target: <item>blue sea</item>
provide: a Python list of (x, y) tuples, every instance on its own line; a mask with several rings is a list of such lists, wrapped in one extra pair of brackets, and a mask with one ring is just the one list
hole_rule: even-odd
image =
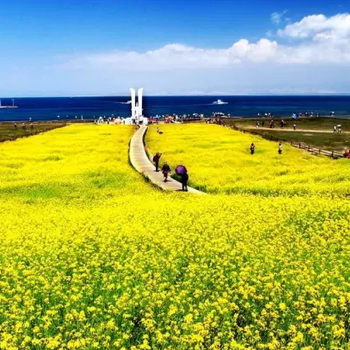
[[(254, 117), (258, 114), (273, 113), (274, 116), (290, 116), (294, 113), (319, 113), (323, 115), (329, 115), (333, 110), (336, 116), (350, 116), (350, 96), (191, 96), (149, 97), (145, 96), (143, 101), (144, 115), (149, 116), (172, 114), (180, 115), (197, 113), (209, 116), (214, 112), (221, 112), (236, 117)], [(102, 116), (108, 117), (112, 115), (126, 117), (130, 115), (129, 96), (114, 97), (84, 97), (34, 98), (15, 98), (15, 104), (19, 107), (15, 109), (0, 109), (0, 121), (15, 121), (30, 120), (34, 121), (43, 120), (64, 120), (81, 119), (81, 115), (85, 119), (93, 119)], [(2, 105), (11, 105), (13, 100), (6, 98), (1, 98)], [(213, 102), (219, 99), (227, 103), (218, 105)]]

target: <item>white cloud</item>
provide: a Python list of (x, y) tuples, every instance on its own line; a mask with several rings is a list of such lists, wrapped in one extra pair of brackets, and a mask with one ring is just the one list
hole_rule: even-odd
[(272, 23), (277, 24), (275, 25), (279, 25), (282, 22), (283, 18), (287, 13), (289, 11), (285, 10), (284, 11), (279, 13), (280, 12), (275, 12), (271, 14), (271, 19)]
[[(231, 47), (219, 49), (194, 47), (176, 43), (168, 44), (157, 49), (143, 52), (129, 51), (116, 51), (75, 57), (69, 59), (60, 66), (70, 69), (90, 69), (118, 71), (122, 70), (138, 72), (143, 71), (166, 71), (184, 69), (198, 70), (226, 68), (244, 64), (261, 63), (267, 62), (271, 64), (338, 64), (350, 64), (350, 14), (339, 14), (332, 17), (327, 17), (323, 15), (316, 15), (308, 16), (297, 22), (290, 24), (277, 31), (280, 42), (267, 38), (263, 38), (255, 42), (250, 42), (246, 39), (237, 40)], [(288, 45), (284, 42), (287, 37)], [(282, 18), (276, 14), (275, 18)]]
[(311, 38), (316, 41), (336, 41), (345, 39), (349, 41), (350, 35), (350, 14), (345, 13), (343, 14), (339, 14), (328, 18), (321, 14), (304, 17), (301, 21), (287, 25), (284, 29), (280, 29), (277, 34), (282, 37), (289, 37), (295, 39), (309, 39)]
[[(194, 47), (175, 43), (166, 45), (157, 49), (144, 52), (128, 51), (116, 51), (69, 58), (65, 63), (60, 65), (61, 68), (74, 69), (122, 70), (133, 71), (164, 71), (184, 69), (186, 70), (215, 69), (230, 67), (238, 65), (255, 63), (288, 64), (350, 64), (350, 16), (337, 16), (337, 20), (342, 19), (343, 23), (337, 22), (338, 26), (328, 29), (334, 20), (320, 16), (315, 20), (306, 18), (299, 22), (287, 26), (282, 30), (278, 32), (281, 37), (288, 37), (292, 40), (296, 38), (304, 40), (295, 44), (291, 42), (287, 44), (270, 39), (263, 38), (255, 42), (250, 42), (246, 39), (241, 39), (228, 48), (217, 49)], [(347, 26), (349, 21), (349, 29)]]
[(155, 50), (138, 53), (134, 51), (117, 51), (106, 53), (95, 54), (73, 58), (61, 66), (70, 69), (77, 69), (85, 67), (92, 67), (102, 69), (130, 69), (134, 71), (147, 70), (201, 69), (227, 67), (239, 64), (245, 61), (258, 62), (262, 62), (274, 56), (278, 45), (277, 42), (266, 39), (261, 39), (255, 43), (250, 43), (247, 39), (242, 39), (233, 44), (232, 46), (226, 49), (207, 49), (188, 46), (180, 44), (169, 44)]
[[(321, 15), (308, 16), (297, 22), (286, 25), (274, 37), (262, 38), (253, 42), (243, 38), (224, 48), (208, 48), (184, 45), (180, 43), (171, 43), (156, 49), (142, 52), (117, 50), (109, 52), (71, 56), (57, 57), (54, 62), (33, 61), (28, 72), (23, 68), (30, 64), (21, 65), (21, 86), (28, 91), (32, 89), (47, 91), (47, 86), (53, 85), (56, 90), (72, 94), (76, 91), (89, 94), (99, 93), (110, 94), (127, 91), (129, 86), (144, 86), (148, 91), (176, 93), (183, 94), (198, 91), (205, 93), (216, 91), (231, 93), (260, 93), (271, 91), (315, 92), (320, 91), (350, 91), (350, 82), (348, 78), (350, 71), (350, 14), (339, 14), (332, 17)], [(8, 70), (4, 69), (5, 74), (2, 78), (2, 86), (15, 89), (19, 81), (11, 77)], [(27, 86), (24, 80), (27, 74)]]

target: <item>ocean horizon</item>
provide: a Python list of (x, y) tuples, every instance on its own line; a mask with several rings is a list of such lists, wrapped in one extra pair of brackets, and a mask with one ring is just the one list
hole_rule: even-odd
[[(275, 116), (290, 116), (294, 113), (310, 113), (328, 116), (333, 112), (335, 116), (344, 117), (350, 116), (350, 95), (242, 95), (194, 95), (192, 96), (144, 96), (143, 103), (143, 111), (145, 116), (151, 116), (171, 114), (183, 115), (196, 113), (208, 116), (215, 112), (228, 113), (232, 117), (253, 117), (267, 113), (271, 113)], [(94, 119), (103, 116), (117, 116), (126, 117), (130, 116), (129, 95), (123, 96), (92, 96), (70, 97), (29, 97), (15, 98), (14, 103), (18, 108), (10, 109), (6, 108), (0, 109), (0, 121), (23, 121), (31, 119), (32, 121), (55, 120)], [(12, 105), (12, 98), (0, 98), (2, 106)], [(216, 104), (217, 100), (222, 100), (222, 104)]]

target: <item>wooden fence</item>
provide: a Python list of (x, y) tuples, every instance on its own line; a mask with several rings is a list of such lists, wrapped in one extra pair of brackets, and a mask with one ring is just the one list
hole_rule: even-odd
[(305, 150), (313, 154), (319, 154), (334, 158), (335, 159), (341, 158), (343, 157), (343, 153), (341, 152), (332, 150), (332, 151), (320, 149), (321, 148), (316, 148), (301, 142), (292, 142), (294, 141), (290, 142), (292, 146), (297, 148)]

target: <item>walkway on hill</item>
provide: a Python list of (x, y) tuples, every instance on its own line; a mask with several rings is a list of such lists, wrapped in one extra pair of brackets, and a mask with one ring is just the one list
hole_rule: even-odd
[[(179, 191), (182, 187), (181, 183), (169, 177), (168, 181), (166, 182), (163, 181), (163, 173), (155, 171), (155, 167), (150, 161), (145, 151), (144, 141), (144, 137), (147, 130), (147, 126), (141, 126), (139, 130), (136, 131), (131, 140), (129, 150), (129, 155), (130, 161), (133, 167), (140, 173), (147, 177), (154, 184), (164, 190), (169, 191)], [(195, 189), (188, 187), (188, 192), (191, 193), (204, 194), (204, 193)]]

